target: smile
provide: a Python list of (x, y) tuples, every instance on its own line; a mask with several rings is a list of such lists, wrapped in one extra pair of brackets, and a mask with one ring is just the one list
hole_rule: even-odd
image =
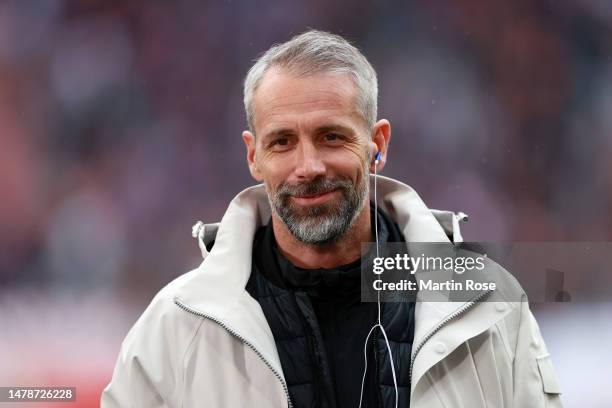
[(300, 205), (318, 205), (323, 203), (327, 201), (331, 198), (333, 194), (337, 192), (337, 189), (322, 193), (305, 196), (292, 196), (293, 201)]

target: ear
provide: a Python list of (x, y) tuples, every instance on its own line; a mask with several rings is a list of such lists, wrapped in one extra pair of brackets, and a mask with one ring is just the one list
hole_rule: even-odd
[(373, 174), (376, 165), (375, 160), (377, 153), (380, 153), (380, 158), (376, 168), (377, 173), (378, 172), (382, 171), (386, 162), (389, 144), (391, 136), (391, 126), (388, 120), (384, 119), (380, 119), (374, 126), (372, 132), (372, 137), (370, 142), (371, 156), (370, 170)]
[(250, 173), (255, 180), (259, 182), (263, 182), (263, 178), (257, 167), (255, 155), (256, 149), (256, 140), (254, 135), (249, 131), (245, 130), (242, 134), (242, 138), (245, 144), (246, 150), (247, 156), (246, 154), (247, 161), (249, 168)]

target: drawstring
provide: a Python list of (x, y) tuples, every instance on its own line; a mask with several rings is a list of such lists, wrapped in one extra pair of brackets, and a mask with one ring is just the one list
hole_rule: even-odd
[(463, 238), (460, 232), (459, 222), (467, 222), (469, 219), (468, 215), (462, 212), (458, 212), (458, 213), (452, 215), (453, 244), (458, 244), (463, 243)]
[(202, 258), (206, 258), (209, 253), (204, 243), (204, 238), (206, 226), (202, 221), (198, 221), (192, 228), (192, 236), (198, 240), (198, 244), (202, 254)]

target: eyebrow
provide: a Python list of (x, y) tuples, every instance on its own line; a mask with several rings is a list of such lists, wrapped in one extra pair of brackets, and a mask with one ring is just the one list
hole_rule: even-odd
[(274, 130), (267, 133), (263, 136), (261, 140), (264, 141), (271, 139), (276, 136), (280, 136), (286, 134), (293, 133), (293, 130), (289, 128), (282, 128), (280, 129)]
[[(318, 134), (330, 132), (341, 132), (349, 134), (354, 134), (354, 130), (349, 127), (337, 124), (329, 124), (320, 126), (315, 129), (315, 133)], [(290, 128), (279, 128), (281, 129), (274, 130), (267, 133), (262, 137), (262, 141), (266, 141), (276, 136), (286, 135), (294, 133), (294, 130)]]
[(353, 134), (355, 132), (352, 128), (337, 124), (334, 124), (330, 125), (326, 125), (319, 127), (316, 129), (316, 133), (338, 132)]

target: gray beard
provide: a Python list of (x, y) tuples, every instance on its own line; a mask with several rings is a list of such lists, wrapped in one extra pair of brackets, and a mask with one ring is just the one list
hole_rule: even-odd
[[(278, 186), (277, 190), (272, 192), (267, 184), (268, 195), (271, 206), (276, 215), (280, 218), (297, 240), (308, 245), (320, 246), (332, 243), (341, 238), (352, 226), (360, 213), (369, 194), (369, 179), (367, 170), (365, 176), (357, 186), (347, 179), (328, 179), (321, 177), (310, 182), (296, 185), (282, 184)], [(333, 203), (328, 203), (317, 206), (302, 208), (296, 207), (291, 204), (291, 197), (324, 193), (336, 189), (342, 194), (342, 199), (339, 204)]]

